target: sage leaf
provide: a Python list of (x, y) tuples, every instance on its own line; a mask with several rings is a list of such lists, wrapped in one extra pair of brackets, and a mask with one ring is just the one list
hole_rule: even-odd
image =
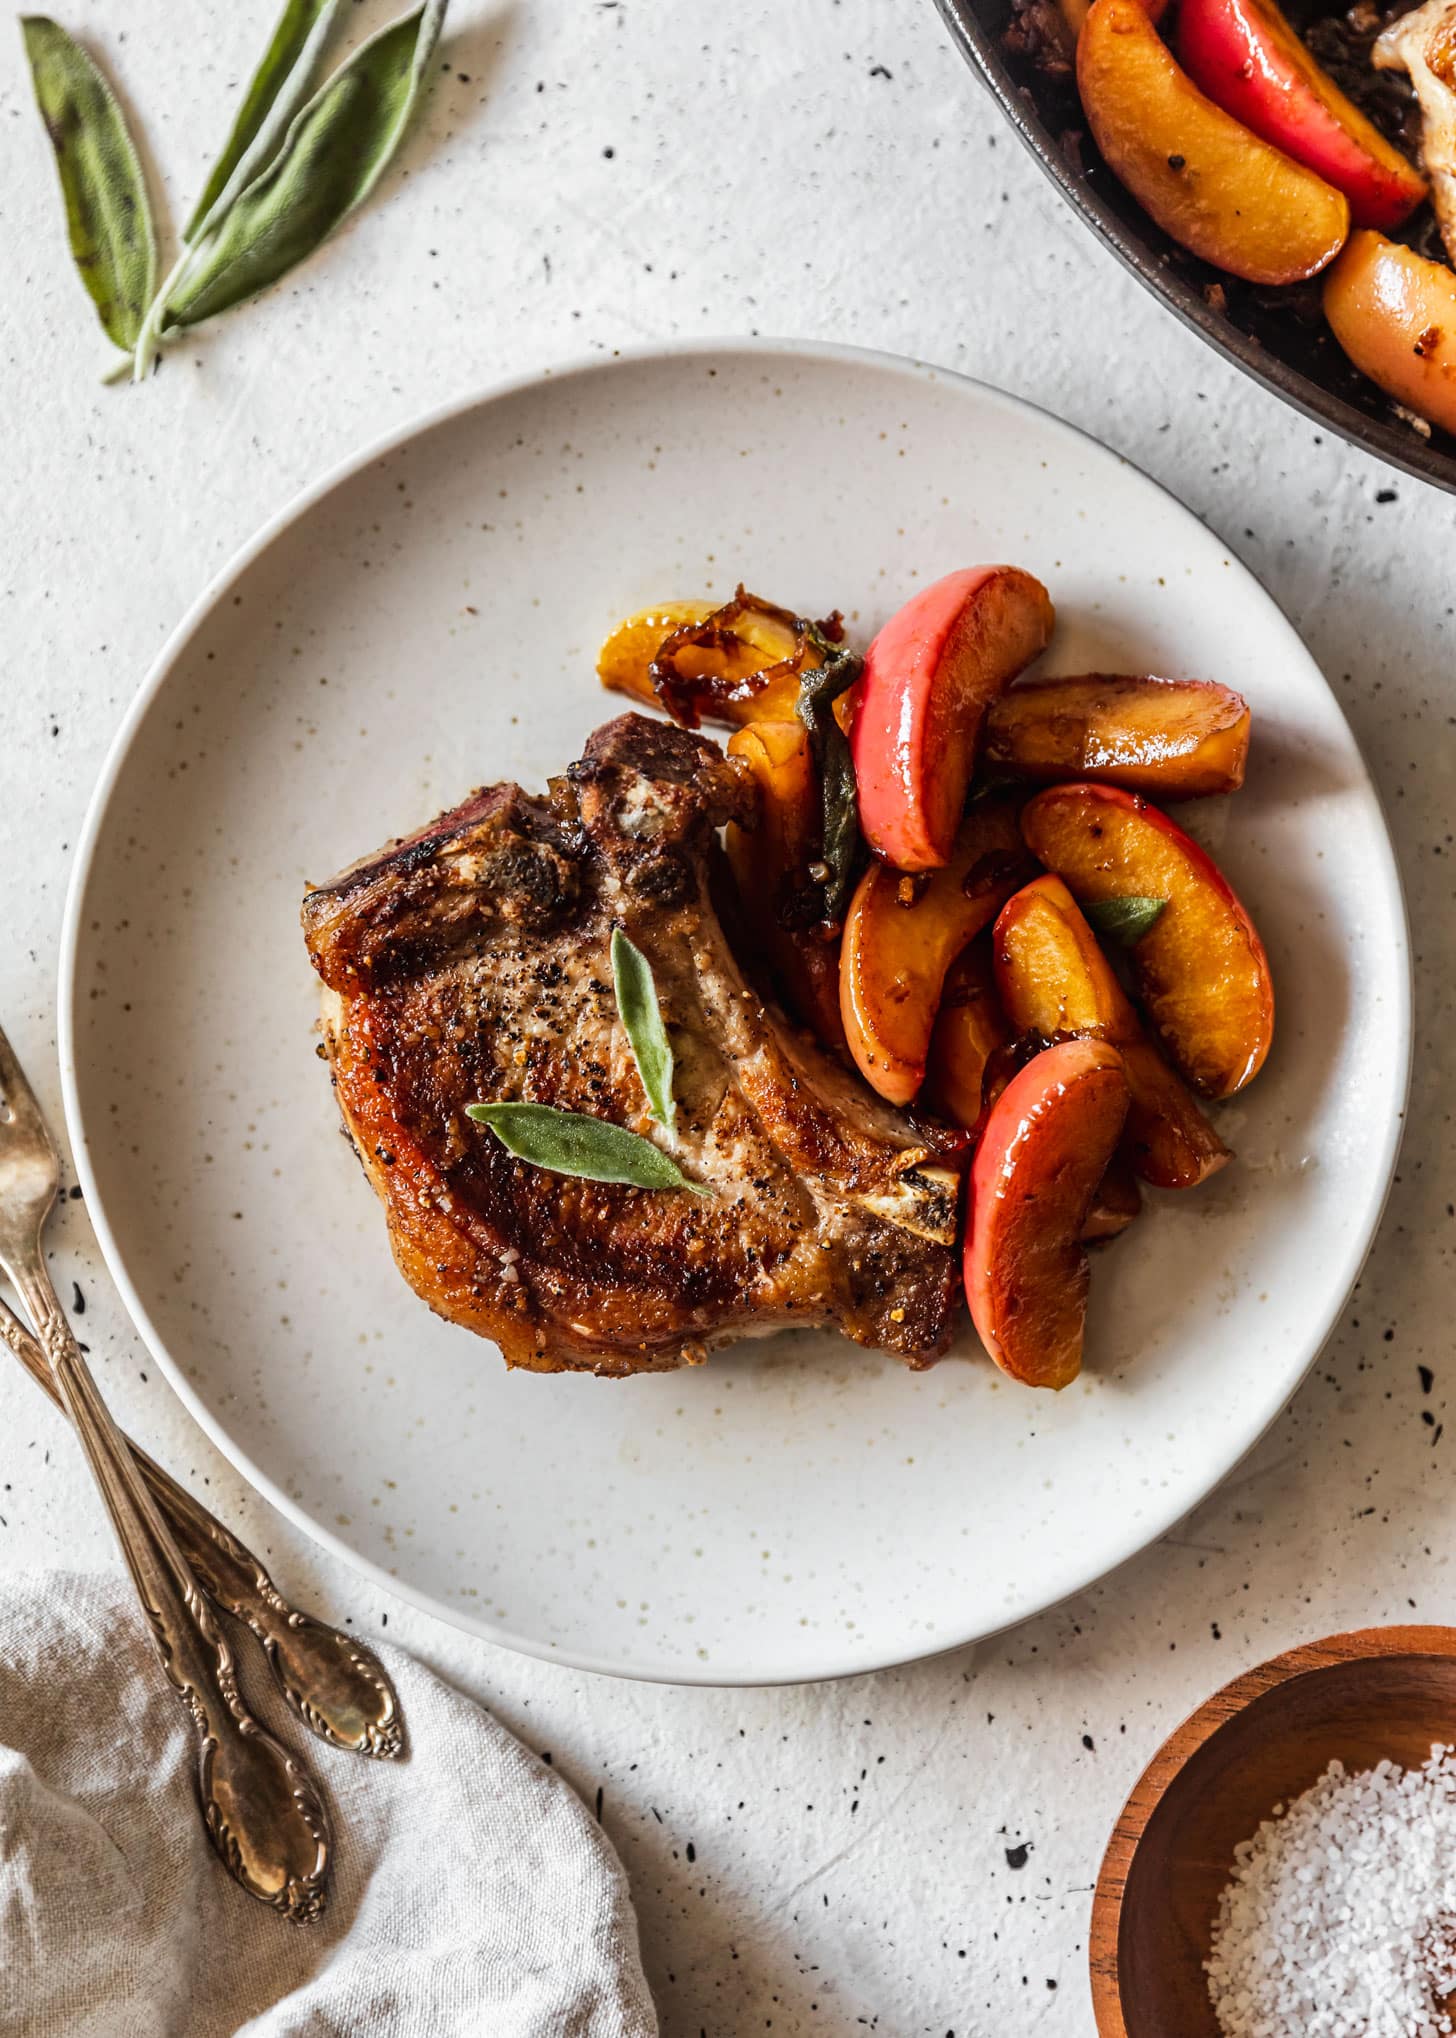
[(798, 716), (808, 733), (820, 776), (822, 808), (822, 859), (829, 873), (824, 885), (824, 918), (836, 922), (845, 910), (859, 860), (861, 843), (855, 778), (848, 740), (833, 710), (833, 703), (861, 676), (862, 659), (836, 646), (821, 666), (803, 673), (797, 703)]
[(302, 105), (337, 16), (340, 0), (286, 0), (265, 54), (250, 81), (226, 143), (183, 233), (184, 242), (192, 244), (232, 197), (270, 160), (289, 123)]
[(661, 1125), (674, 1145), (676, 1138), (676, 1104), (673, 1094), (674, 1055), (663, 1021), (651, 966), (646, 958), (620, 927), (614, 927), (611, 942), (611, 961), (616, 1002), (653, 1118)]
[(555, 1173), (654, 1190), (682, 1190), (705, 1198), (713, 1192), (686, 1177), (670, 1157), (646, 1139), (608, 1121), (527, 1101), (468, 1105), (466, 1115), (489, 1128), (513, 1156), (528, 1163)]
[(1126, 947), (1131, 947), (1147, 934), (1163, 912), (1167, 903), (1165, 899), (1150, 896), (1130, 895), (1084, 904), (1083, 913), (1096, 931)]
[(424, 0), (422, 4), (363, 44), (314, 94), (294, 117), (273, 160), (240, 192), (195, 249), (168, 292), (158, 327), (194, 326), (269, 287), (309, 256), (368, 195), (392, 158), (418, 100), (446, 10), (447, 0)]
[(90, 57), (50, 17), (22, 16), (23, 39), (37, 101), (55, 153), (73, 259), (107, 335), (117, 347), (129, 352), (135, 343), (156, 283), (156, 238), (142, 170), (123, 114), (108, 84)]

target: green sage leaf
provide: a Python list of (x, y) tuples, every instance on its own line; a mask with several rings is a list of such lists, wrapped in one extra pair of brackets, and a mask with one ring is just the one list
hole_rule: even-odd
[(863, 661), (845, 649), (831, 647), (823, 665), (803, 673), (796, 710), (810, 738), (820, 778), (822, 805), (822, 859), (829, 872), (824, 884), (824, 918), (837, 922), (846, 908), (860, 858), (861, 843), (855, 778), (848, 740), (833, 711), (833, 704), (860, 676)]
[(651, 966), (647, 959), (619, 927), (614, 927), (611, 942), (611, 962), (616, 1003), (652, 1114), (674, 1143), (676, 1134), (676, 1105), (673, 1093), (674, 1055), (663, 1021)]
[(337, 15), (340, 0), (286, 0), (266, 51), (247, 88), (228, 139), (184, 231), (183, 240), (189, 244), (197, 239), (215, 210), (219, 209), (269, 161), (290, 122), (302, 106)]
[(117, 348), (132, 350), (156, 283), (156, 238), (142, 170), (122, 111), (96, 64), (51, 18), (25, 15), (20, 23), (36, 96), (55, 154), (64, 199), (71, 254), (105, 331)]
[(1085, 904), (1082, 909), (1086, 918), (1097, 932), (1127, 947), (1131, 947), (1147, 934), (1163, 912), (1167, 903), (1165, 899), (1150, 896), (1130, 895)]
[(428, 0), (369, 40), (323, 84), (294, 117), (273, 160), (235, 198), (196, 248), (168, 294), (163, 325), (194, 326), (276, 283), (313, 252), (368, 195), (394, 155), (419, 98), (446, 10), (447, 0)]
[(466, 1115), (490, 1128), (512, 1155), (530, 1164), (560, 1174), (654, 1190), (682, 1190), (705, 1198), (713, 1192), (685, 1176), (674, 1161), (651, 1142), (613, 1123), (580, 1114), (526, 1101), (468, 1105)]

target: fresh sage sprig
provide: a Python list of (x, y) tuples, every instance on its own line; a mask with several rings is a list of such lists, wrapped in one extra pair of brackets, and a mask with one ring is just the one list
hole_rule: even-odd
[(622, 1127), (586, 1115), (529, 1102), (500, 1102), (466, 1106), (467, 1116), (489, 1127), (510, 1153), (532, 1165), (560, 1174), (654, 1190), (678, 1190), (705, 1197), (712, 1191), (685, 1176), (671, 1157), (642, 1137)]
[(425, 0), (365, 43), (316, 90), (312, 88), (341, 0), (284, 0), (283, 11), (185, 231), (177, 258), (160, 287), (156, 285), (155, 237), (136, 155), (116, 103), (95, 66), (53, 22), (32, 16), (23, 23), (37, 96), (57, 153), (75, 259), (110, 337), (130, 354), (132, 380), (144, 379), (166, 340), (263, 291), (304, 261), (367, 198), (397, 151), (428, 78), (448, 0)]
[(616, 1003), (653, 1117), (676, 1145), (676, 1103), (673, 1094), (674, 1055), (663, 1021), (652, 970), (646, 958), (619, 926), (613, 928), (610, 952)]
[(134, 348), (156, 285), (156, 238), (143, 173), (124, 117), (111, 89), (91, 58), (51, 18), (26, 15), (20, 23), (37, 102), (54, 150), (64, 200), (71, 254), (108, 338), (126, 353)]
[(1130, 895), (1088, 903), (1083, 907), (1084, 915), (1096, 931), (1126, 947), (1133, 946), (1148, 933), (1165, 909), (1167, 900), (1153, 896)]
[(855, 776), (848, 740), (834, 712), (834, 702), (860, 677), (863, 660), (840, 647), (825, 645), (827, 653), (823, 664), (802, 674), (796, 712), (808, 733), (819, 774), (822, 805), (822, 859), (828, 873), (824, 881), (824, 919), (838, 921), (847, 905), (859, 858), (861, 841)]
[[(362, 46), (305, 104), (290, 123), (274, 160), (240, 191), (213, 226), (199, 238), (160, 301), (155, 327), (159, 338), (169, 328), (193, 327), (267, 288), (312, 254), (369, 194), (391, 160), (416, 105), (448, 0), (428, 0)], [(139, 346), (138, 375), (146, 372)]]
[(266, 52), (249, 83), (226, 144), (182, 234), (188, 246), (197, 240), (224, 204), (270, 159), (288, 124), (300, 108), (309, 89), (338, 12), (339, 0), (286, 0)]

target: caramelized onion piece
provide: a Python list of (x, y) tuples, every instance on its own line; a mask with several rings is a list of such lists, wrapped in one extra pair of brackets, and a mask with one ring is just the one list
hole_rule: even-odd
[(674, 630), (661, 644), (649, 668), (654, 693), (665, 711), (682, 726), (696, 729), (704, 718), (730, 725), (794, 713), (801, 674), (822, 664), (821, 633), (807, 620), (751, 594), (740, 584), (733, 599), (698, 623), (688, 623)]

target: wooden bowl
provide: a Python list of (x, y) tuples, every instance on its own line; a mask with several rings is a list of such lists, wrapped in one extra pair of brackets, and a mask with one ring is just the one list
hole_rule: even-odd
[(1350, 1771), (1366, 1770), (1385, 1757), (1412, 1768), (1427, 1761), (1432, 1743), (1456, 1741), (1456, 1628), (1395, 1625), (1338, 1635), (1277, 1657), (1225, 1685), (1170, 1736), (1137, 1783), (1115, 1827), (1103, 1860), (1094, 1902), (1090, 1944), (1092, 1994), (1099, 2038), (1220, 2038), (1203, 1971), (1219, 1896), (1232, 1871), (1234, 1850), (1272, 1811), (1310, 1787), (1335, 1757)]

